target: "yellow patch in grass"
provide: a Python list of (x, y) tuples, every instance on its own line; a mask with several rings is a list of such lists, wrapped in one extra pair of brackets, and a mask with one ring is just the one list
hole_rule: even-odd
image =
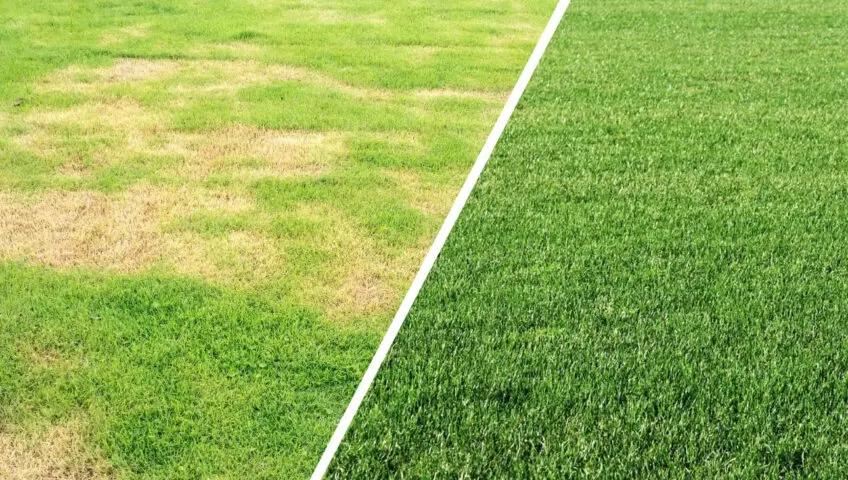
[[(11, 138), (18, 147), (44, 157), (65, 156), (57, 172), (60, 176), (82, 178), (101, 167), (118, 165), (132, 157), (148, 155), (179, 157), (173, 170), (159, 172), (201, 181), (212, 174), (230, 173), (237, 177), (254, 178), (265, 176), (288, 177), (300, 175), (313, 175), (327, 171), (334, 160), (343, 154), (345, 145), (341, 134), (271, 130), (239, 125), (217, 130), (194, 133), (181, 133), (166, 128), (161, 117), (133, 101), (121, 100), (108, 104), (85, 104), (67, 109), (31, 113), (24, 118), (30, 128), (26, 134)], [(79, 131), (73, 139), (107, 139), (83, 160), (78, 152), (71, 151), (65, 146), (67, 139), (60, 133), (63, 128), (73, 128)]]
[(425, 99), (436, 98), (448, 98), (471, 99), (480, 100), (493, 103), (503, 103), (506, 99), (508, 94), (504, 92), (493, 92), (447, 89), (427, 89), (423, 90), (418, 90), (414, 92), (417, 97)]
[(207, 238), (192, 232), (177, 232), (168, 236), (169, 262), (176, 273), (203, 278), (214, 283), (238, 287), (248, 287), (263, 283), (278, 276), (284, 265), (285, 249), (272, 238), (255, 232), (234, 231), (219, 237)]
[(390, 313), (396, 306), (429, 245), (429, 239), (409, 249), (385, 248), (342, 213), (330, 208), (301, 206), (294, 212), (298, 218), (306, 220), (312, 219), (322, 225), (320, 232), (306, 240), (311, 246), (319, 248), (327, 254), (329, 261), (323, 265), (317, 265), (307, 278), (302, 278), (296, 293), (300, 302), (321, 308), (329, 320), (341, 322), (354, 318)]
[(0, 479), (17, 480), (90, 480), (114, 478), (114, 471), (101, 457), (91, 452), (86, 444), (84, 423), (78, 421), (72, 421), (65, 424), (41, 427), (28, 431), (15, 427), (7, 428), (0, 426)]
[[(147, 187), (137, 187), (113, 196), (91, 191), (53, 192), (34, 198), (0, 192), (0, 257), (8, 259), (26, 259), (35, 263), (57, 267), (97, 266), (124, 272), (138, 271), (160, 263), (191, 256), (196, 245), (170, 239), (160, 226), (169, 219), (199, 212), (229, 213), (246, 211), (252, 207), (250, 201), (224, 192), (189, 189), (166, 189)], [(181, 265), (181, 269), (201, 273), (212, 268), (213, 259), (206, 259), (206, 264), (198, 261), (188, 265)]]
[[(453, 89), (425, 89), (408, 92), (359, 87), (305, 68), (246, 60), (164, 60), (130, 59), (118, 59), (113, 65), (97, 68), (71, 66), (48, 77), (37, 87), (42, 92), (73, 92), (100, 95), (104, 87), (125, 84), (140, 85), (169, 79), (174, 83), (164, 87), (175, 93), (198, 94), (217, 92), (232, 92), (247, 86), (295, 80), (330, 88), (355, 97), (377, 99), (385, 99), (412, 94), (416, 98), (468, 98), (500, 103), (506, 98), (506, 92), (465, 91)], [(245, 42), (213, 46), (237, 53), (255, 53), (257, 46)], [(431, 55), (435, 50), (426, 46), (411, 50), (410, 55)]]
[[(166, 142), (163, 146), (163, 152), (177, 153), (184, 158), (180, 171), (194, 178), (205, 178), (211, 174), (231, 172), (238, 176), (253, 178), (267, 176), (285, 177), (323, 173), (329, 169), (333, 160), (342, 155), (344, 144), (341, 134), (276, 131), (237, 125), (226, 129), (187, 134), (173, 133), (166, 136)], [(255, 159), (260, 162), (245, 166), (233, 160)]]
[[(428, 246), (428, 241), (407, 249), (380, 244), (354, 220), (326, 206), (300, 206), (293, 212), (266, 212), (242, 195), (256, 178), (323, 174), (346, 155), (346, 134), (339, 132), (308, 132), (273, 130), (237, 124), (189, 133), (170, 128), (170, 113), (128, 98), (136, 86), (147, 92), (166, 88), (168, 101), (189, 103), (208, 94), (223, 95), (247, 85), (297, 79), (360, 97), (409, 100), (445, 97), (495, 99), (499, 94), (445, 90), (397, 91), (360, 88), (305, 69), (247, 61), (122, 59), (104, 68), (70, 67), (49, 77), (38, 86), (43, 91), (83, 92), (86, 102), (66, 108), (30, 110), (19, 117), (26, 133), (10, 137), (18, 147), (54, 161), (58, 178), (99, 181), (98, 173), (122, 172), (121, 167), (144, 178), (116, 193), (83, 190), (33, 193), (0, 192), (0, 259), (20, 260), (60, 268), (95, 267), (119, 272), (164, 271), (201, 278), (217, 283), (294, 294), (297, 300), (318, 307), (332, 320), (385, 314), (395, 307)], [(412, 205), (427, 215), (444, 215), (453, 196), (409, 173), (387, 172), (407, 194)], [(269, 233), (280, 215), (320, 223), (319, 231), (290, 238)], [(415, 135), (394, 133), (384, 140), (409, 149), (423, 148)], [(295, 255), (302, 251), (316, 254), (314, 269)]]
[(438, 218), (445, 218), (456, 196), (456, 188), (460, 186), (459, 184), (450, 188), (439, 186), (427, 185), (417, 174), (406, 171), (384, 169), (382, 173), (393, 180), (397, 186), (403, 190), (409, 197), (410, 205), (426, 215)]
[(260, 62), (252, 60), (180, 60), (123, 58), (109, 66), (96, 68), (76, 66), (70, 66), (47, 77), (38, 87), (40, 91), (51, 91), (96, 93), (105, 86), (120, 84), (138, 84), (174, 78), (178, 80), (188, 80), (200, 78), (208, 79), (211, 81), (196, 85), (191, 82), (175, 82), (178, 90), (233, 90), (252, 84), (305, 78), (309, 72), (304, 69)]

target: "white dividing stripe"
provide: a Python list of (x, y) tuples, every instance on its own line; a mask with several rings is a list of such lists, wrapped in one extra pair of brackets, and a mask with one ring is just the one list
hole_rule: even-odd
[(560, 0), (520, 76), (491, 132), (456, 199), (435, 240), (424, 260), (365, 373), (312, 475), (311, 480), (322, 480), (334, 456), (391, 347), (412, 306), (483, 170), (555, 32), (571, 0)]

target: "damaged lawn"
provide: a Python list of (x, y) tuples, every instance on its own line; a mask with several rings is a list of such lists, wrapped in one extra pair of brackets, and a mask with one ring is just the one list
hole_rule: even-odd
[(542, 28), (554, 1), (438, 2), (305, 1), (233, 2), (45, 2), (35, 9), (30, 2), (11, 0), (0, 5), (0, 273), (0, 478), (298, 478), (310, 472)]

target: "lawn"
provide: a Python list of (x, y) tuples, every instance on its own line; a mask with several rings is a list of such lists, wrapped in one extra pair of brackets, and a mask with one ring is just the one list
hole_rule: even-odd
[(554, 6), (552, 0), (503, 0), (443, 2), (348, 0), (195, 1), (7, 1), (0, 5), (0, 217), (0, 478), (303, 478), (311, 471)]
[(848, 478), (848, 179), (848, 3), (838, 0), (802, 1), (574, 0), (411, 311), (331, 467), (330, 476), (344, 478)]

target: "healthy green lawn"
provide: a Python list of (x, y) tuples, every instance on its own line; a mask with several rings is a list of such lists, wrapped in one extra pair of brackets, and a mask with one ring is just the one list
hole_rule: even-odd
[(44, 1), (3, 0), (0, 4), (0, 279), (0, 478), (303, 478), (311, 471), (342, 411), (552, 9), (554, 0), (373, 1), (363, 0)]
[(608, 1), (574, 0), (491, 160), (404, 325), (330, 470), (335, 478), (667, 478), (845, 478), (848, 474), (848, 96), (848, 3), (841, 1)]

